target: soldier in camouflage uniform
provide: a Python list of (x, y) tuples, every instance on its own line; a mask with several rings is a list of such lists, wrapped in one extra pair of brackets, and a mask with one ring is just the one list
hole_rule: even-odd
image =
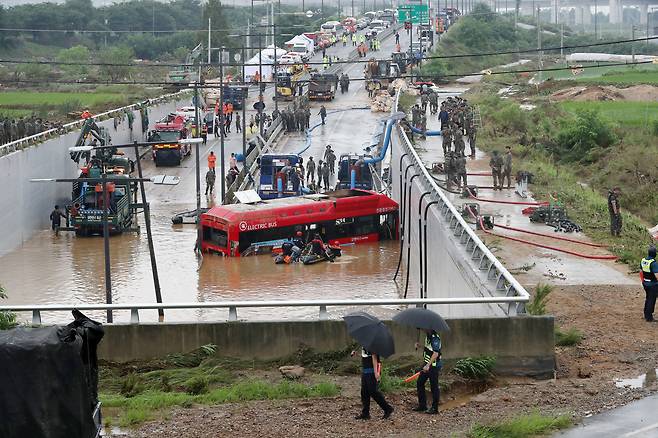
[(453, 138), (455, 149), (455, 153), (459, 156), (464, 155), (465, 146), (463, 138), (462, 128), (458, 125), (454, 125), (452, 130), (453, 134)]
[(25, 129), (25, 122), (22, 117), (21, 117), (17, 123), (17, 132), (18, 138), (24, 138), (26, 130)]
[(444, 163), (444, 169), (446, 176), (446, 189), (450, 190), (454, 181), (456, 168), (455, 167), (455, 162), (453, 152), (449, 151), (446, 156)]
[(447, 157), (448, 153), (451, 151), (452, 147), (452, 134), (451, 130), (449, 126), (448, 126), (443, 129), (442, 134), (442, 143), (444, 155), (444, 157)]
[(477, 129), (472, 119), (471, 119), (469, 124), (466, 127), (466, 131), (468, 138), (470, 149), (470, 155), (471, 157), (475, 157), (476, 144), (476, 139)]
[(424, 111), (420, 113), (419, 128), (422, 132), (422, 135), (421, 133), (423, 139), (426, 139), (425, 133), (427, 129), (427, 119), (426, 114)]
[(459, 155), (459, 153), (456, 159), (455, 158), (456, 178), (457, 186), (460, 188), (466, 189), (467, 185), (467, 176), (466, 163), (466, 159), (463, 154)]

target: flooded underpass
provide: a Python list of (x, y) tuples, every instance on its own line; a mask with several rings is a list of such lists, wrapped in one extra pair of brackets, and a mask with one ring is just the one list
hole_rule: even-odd
[[(398, 287), (392, 280), (397, 268), (399, 241), (389, 241), (343, 246), (343, 256), (332, 263), (322, 263), (314, 265), (275, 265), (272, 257), (265, 255), (240, 258), (224, 258), (207, 254), (201, 264), (193, 251), (197, 229), (192, 225), (171, 225), (171, 215), (195, 208), (195, 150), (177, 167), (156, 167), (148, 154), (142, 160), (144, 176), (165, 175), (178, 177), (180, 182), (173, 186), (146, 184), (147, 199), (151, 206), (151, 221), (163, 301), (169, 303), (210, 301), (387, 298), (399, 298)], [(36, 233), (19, 247), (0, 257), (0, 281), (8, 295), (7, 304), (105, 304), (105, 281), (102, 237), (78, 238), (72, 233), (63, 232), (56, 236), (47, 229)], [(343, 153), (362, 153), (385, 113), (375, 113), (368, 110), (334, 111), (369, 106), (363, 81), (355, 80), (346, 94), (339, 94), (330, 102), (312, 102), (311, 107), (311, 127), (320, 122), (319, 107), (324, 103), (329, 113), (326, 124), (313, 130), (310, 142), (300, 133), (288, 133), (277, 142), (276, 152), (289, 153), (301, 151), (306, 160), (311, 155), (320, 160), (329, 142), (338, 156)], [(113, 303), (155, 303), (155, 295), (145, 228), (140, 215), (141, 234), (129, 233), (112, 237), (110, 242)], [(258, 320), (317, 318), (319, 308), (281, 308), (238, 309), (238, 319)], [(224, 320), (228, 318), (228, 309), (186, 309), (167, 311), (165, 321)], [(219, 155), (220, 141), (211, 135), (206, 145), (199, 145), (202, 193), (205, 188), (205, 176), (207, 157), (211, 150)], [(225, 154), (242, 153), (242, 135), (233, 133), (226, 138)], [(214, 197), (201, 196), (201, 207), (212, 206), (220, 197), (222, 178), (217, 177)], [(46, 312), (41, 315), (44, 322), (68, 321), (71, 317), (64, 312)], [(362, 78), (362, 64), (344, 66), (351, 78)], [(157, 321), (157, 311), (140, 311), (141, 321)], [(129, 311), (116, 311), (114, 321), (129, 322)], [(340, 317), (346, 309), (328, 307), (330, 317)], [(393, 38), (383, 41), (384, 53), (393, 49)], [(266, 92), (267, 111), (272, 110), (271, 89)], [(105, 311), (88, 312), (100, 320), (105, 321)], [(336, 183), (336, 174), (330, 177), (331, 186)], [(254, 91), (249, 98), (255, 101), (258, 92)], [(26, 321), (32, 316), (26, 313), (20, 316)], [(247, 119), (252, 111), (248, 105)], [(371, 309), (376, 313), (384, 309)]]
[[(393, 298), (398, 296), (396, 285), (392, 280), (397, 266), (399, 241), (386, 241), (343, 246), (343, 255), (333, 263), (276, 265), (269, 254), (239, 258), (229, 258), (206, 254), (201, 263), (193, 250), (196, 237), (195, 225), (172, 225), (170, 218), (177, 207), (161, 203), (154, 205), (152, 212), (153, 235), (163, 300), (169, 303), (209, 301), (380, 298)], [(71, 233), (60, 233), (57, 237), (49, 231), (40, 231), (20, 248), (0, 258), (0, 282), (8, 293), (8, 304), (100, 304), (105, 302), (103, 239), (98, 237), (80, 238)], [(142, 225), (142, 234), (130, 233), (111, 237), (110, 242), (113, 303), (155, 303), (155, 296), (146, 233)], [(262, 320), (302, 318), (317, 318), (318, 307), (238, 309), (239, 319)], [(227, 309), (181, 309), (167, 312), (166, 321), (222, 320), (228, 317)], [(70, 317), (63, 312), (42, 314), (44, 322), (66, 321)], [(157, 321), (157, 311), (141, 311), (140, 318), (146, 321)], [(114, 317), (116, 322), (129, 321), (129, 311), (117, 311)], [(104, 320), (104, 311), (90, 313)], [(338, 309), (328, 308), (329, 314), (338, 315)]]

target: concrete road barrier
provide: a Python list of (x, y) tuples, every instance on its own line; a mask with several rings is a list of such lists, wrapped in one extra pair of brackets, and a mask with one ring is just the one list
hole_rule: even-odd
[[(106, 334), (99, 348), (99, 358), (107, 360), (121, 362), (139, 359), (150, 359), (164, 356), (168, 354), (188, 352), (206, 344), (215, 344), (219, 355), (247, 359), (283, 359), (294, 354), (302, 347), (307, 347), (318, 353), (342, 350), (353, 342), (348, 335), (343, 320), (319, 321), (239, 322), (119, 325), (105, 325)], [(449, 363), (457, 359), (485, 355), (495, 356), (497, 360), (496, 372), (505, 375), (528, 375), (540, 377), (552, 377), (555, 368), (554, 349), (554, 321), (552, 316), (519, 316), (507, 318), (469, 318), (448, 320), (452, 332), (442, 334), (443, 348), (443, 359)], [(389, 322), (394, 336), (397, 356), (419, 354), (413, 347), (418, 338), (416, 330)]]

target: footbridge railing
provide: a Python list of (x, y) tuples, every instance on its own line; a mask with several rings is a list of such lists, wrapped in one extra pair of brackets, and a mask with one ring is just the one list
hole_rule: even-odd
[[(481, 301), (488, 303), (496, 303), (503, 314), (509, 316), (525, 312), (525, 305), (530, 295), (495, 256), (466, 221), (431, 176), (399, 122), (396, 127), (400, 145), (393, 153), (391, 164), (391, 175), (395, 175), (393, 180), (398, 186), (402, 218), (403, 236), (401, 250), (407, 257), (407, 277), (405, 293), (409, 283), (409, 271), (418, 272), (421, 295), (427, 297), (428, 283), (442, 296), (461, 294), (464, 287), (469, 287), (475, 295), (481, 295), (482, 299), (504, 297), (512, 301)], [(410, 261), (410, 247), (420, 248), (417, 258)], [(392, 112), (397, 112), (399, 96), (398, 92)], [(460, 277), (459, 283), (452, 280), (452, 287), (446, 279)], [(435, 256), (440, 252), (448, 253), (440, 260)], [(431, 262), (430, 275), (428, 279), (428, 266)], [(430, 251), (437, 251), (428, 256), (428, 246)]]
[(76, 309), (82, 311), (107, 311), (130, 310), (130, 324), (140, 324), (140, 311), (147, 310), (164, 309), (167, 316), (168, 311), (184, 309), (228, 309), (228, 321), (238, 321), (238, 308), (279, 308), (302, 307), (319, 309), (318, 320), (329, 320), (328, 307), (381, 306), (413, 306), (422, 307), (426, 305), (473, 305), (485, 303), (509, 305), (522, 305), (529, 300), (527, 294), (515, 296), (446, 298), (379, 299), (340, 299), (306, 300), (234, 301), (174, 303), (146, 303), (116, 304), (63, 304), (41, 305), (6, 305), (0, 306), (0, 311), (19, 312), (32, 312), (32, 324), (41, 326), (43, 313), (69, 311)]

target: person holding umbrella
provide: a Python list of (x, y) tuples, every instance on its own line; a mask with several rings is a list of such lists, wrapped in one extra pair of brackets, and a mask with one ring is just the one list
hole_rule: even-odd
[[(392, 336), (389, 329), (377, 318), (364, 312), (354, 312), (343, 317), (346, 323), (349, 334), (357, 340), (362, 346), (361, 356), (362, 360), (361, 391), (362, 413), (354, 418), (364, 420), (370, 419), (370, 398), (376, 401), (384, 413), (382, 419), (388, 419), (394, 411), (393, 407), (387, 403), (378, 386), (381, 376), (381, 365), (380, 356), (387, 357), (394, 353), (394, 346)], [(356, 355), (353, 350), (352, 356)]]
[[(361, 352), (362, 364), (361, 387), (361, 394), (362, 410), (361, 414), (357, 415), (354, 419), (366, 420), (370, 419), (370, 397), (376, 402), (384, 412), (382, 419), (386, 419), (390, 417), (394, 410), (392, 406), (388, 404), (378, 387), (381, 377), (381, 362), (378, 355), (370, 352), (363, 346)], [(356, 354), (353, 350), (352, 357)]]
[[(413, 410), (419, 412), (425, 412), (428, 414), (437, 414), (440, 395), (439, 383), (438, 381), (439, 371), (441, 367), (440, 363), (441, 351), (441, 341), (438, 333), (432, 330), (424, 329), (426, 335), (423, 353), (424, 365), (417, 381), (417, 386), (418, 406)], [(430, 379), (430, 385), (432, 396), (432, 407), (427, 410), (425, 387), (426, 381)], [(416, 350), (420, 347), (417, 341)]]
[[(440, 395), (438, 379), (439, 371), (441, 367), (441, 340), (438, 332), (450, 330), (444, 319), (436, 313), (430, 310), (422, 308), (410, 308), (393, 317), (393, 320), (401, 324), (417, 328), (425, 332), (425, 341), (423, 351), (423, 359), (424, 365), (418, 376), (417, 385), (418, 406), (413, 410), (419, 412), (425, 412), (428, 414), (437, 414)], [(432, 396), (432, 407), (427, 409), (426, 395), (425, 390), (425, 384), (428, 379), (430, 380), (430, 385)], [(420, 345), (416, 342), (416, 350)]]

